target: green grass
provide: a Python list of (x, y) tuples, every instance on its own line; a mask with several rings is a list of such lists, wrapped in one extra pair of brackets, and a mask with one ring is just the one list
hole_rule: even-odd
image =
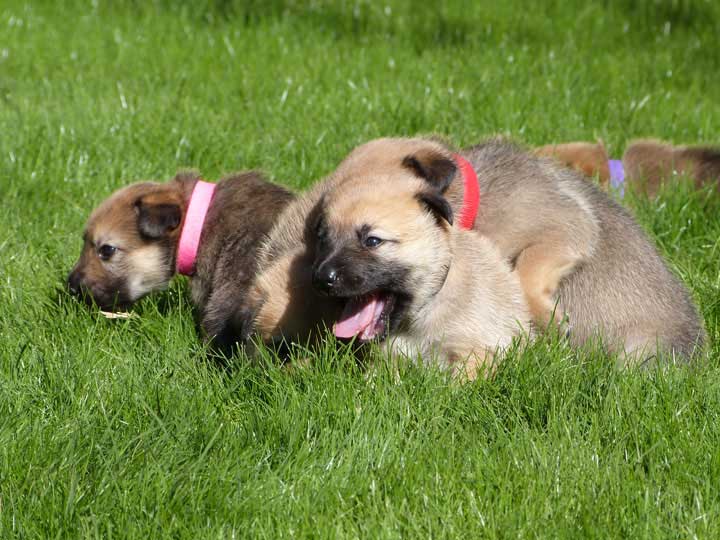
[(440, 132), (465, 145), (489, 134), (505, 133), (531, 144), (602, 137), (618, 155), (630, 138), (649, 135), (684, 142), (720, 142), (720, 55), (716, 54), (720, 3), (707, 1), (442, 2), (434, 6), (407, 1), (231, 1), (23, 2), (9, 0), (0, 4), (0, 533), (0, 538), (465, 537), (717, 538), (720, 533), (720, 383), (718, 336), (720, 307), (720, 202), (715, 194), (668, 189), (657, 201), (627, 201), (699, 302), (713, 343), (707, 359), (694, 366), (643, 372), (616, 370), (610, 360), (592, 352), (576, 353), (548, 338), (511, 355), (495, 379), (458, 387), (437, 371), (404, 365), (399, 383), (383, 366), (369, 379), (344, 352), (329, 344), (312, 367), (288, 372), (271, 364), (260, 370), (237, 361), (228, 372), (214, 368), (197, 338), (184, 281), (137, 306), (134, 320), (108, 322), (56, 291), (80, 250), (80, 231), (90, 210), (114, 189), (138, 179), (170, 177), (178, 167), (198, 167), (209, 180), (236, 169), (258, 168), (291, 187), (302, 188), (331, 170), (353, 145), (380, 135)]

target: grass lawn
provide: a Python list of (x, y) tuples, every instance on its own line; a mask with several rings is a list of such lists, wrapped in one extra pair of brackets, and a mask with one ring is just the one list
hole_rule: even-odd
[(655, 201), (626, 201), (699, 301), (711, 340), (710, 352), (697, 365), (646, 372), (614, 369), (612, 360), (591, 351), (578, 353), (548, 338), (511, 355), (495, 379), (458, 387), (435, 370), (404, 366), (400, 383), (382, 367), (369, 381), (342, 349), (319, 350), (314, 367), (290, 372), (275, 367), (251, 368), (238, 359), (227, 373), (213, 367), (197, 337), (184, 280), (138, 305), (131, 320), (106, 320), (56, 291), (80, 251), (82, 225), (92, 208), (113, 190), (137, 179), (167, 179), (180, 167), (197, 167), (209, 180), (238, 169), (256, 168), (299, 190), (331, 170), (354, 145), (377, 136), (440, 132), (462, 146), (499, 132), (533, 144), (602, 137), (616, 156), (633, 137), (655, 136), (681, 143), (720, 142), (720, 57), (718, 50), (720, 3), (703, 0), (498, 2), (328, 1), (5, 1), (0, 4), (0, 521), (0, 538), (461, 537), (720, 538), (720, 199), (712, 193), (669, 188)]

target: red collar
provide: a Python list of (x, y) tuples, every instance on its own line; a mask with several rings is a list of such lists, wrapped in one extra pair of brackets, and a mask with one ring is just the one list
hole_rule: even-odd
[(472, 165), (465, 158), (455, 153), (454, 157), (462, 175), (464, 186), (464, 193), (462, 207), (459, 213), (458, 219), (459, 227), (467, 230), (473, 229), (479, 208), (480, 198), (480, 193), (477, 175)]
[(178, 245), (178, 251), (176, 264), (177, 272), (184, 275), (193, 275), (195, 270), (195, 263), (201, 235), (208, 209), (212, 200), (216, 184), (205, 182), (199, 179), (195, 185), (189, 201)]

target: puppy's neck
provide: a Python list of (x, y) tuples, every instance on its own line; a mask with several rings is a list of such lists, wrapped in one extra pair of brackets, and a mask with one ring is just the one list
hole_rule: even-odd
[(427, 296), (423, 302), (414, 308), (410, 320), (410, 331), (419, 335), (437, 330), (437, 325), (443, 321), (445, 308), (448, 304), (448, 297), (453, 289), (458, 286), (465, 273), (462, 257), (458, 257), (456, 253), (456, 235), (451, 232), (447, 240), (448, 244), (445, 269), (438, 277), (437, 288), (433, 293)]
[(469, 161), (459, 154), (453, 154), (458, 167), (456, 183), (458, 180), (462, 190), (462, 205), (458, 217), (458, 224), (461, 229), (471, 230), (474, 227), (480, 204), (480, 192), (478, 178), (473, 166)]
[(181, 233), (178, 240), (176, 260), (176, 269), (177, 273), (190, 276), (194, 275), (201, 237), (206, 218), (215, 192), (216, 184), (197, 179), (194, 184), (192, 191), (186, 206)]
[(457, 170), (453, 180), (443, 194), (453, 209), (457, 209), (456, 221), (460, 229), (473, 229), (480, 213), (481, 193), (480, 182), (474, 167), (466, 158), (459, 154), (454, 154), (453, 156), (457, 165)]

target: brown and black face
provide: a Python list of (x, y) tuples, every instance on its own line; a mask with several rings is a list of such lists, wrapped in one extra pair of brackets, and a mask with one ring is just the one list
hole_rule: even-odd
[(313, 273), (313, 286), (324, 294), (345, 300), (345, 309), (334, 327), (336, 336), (343, 338), (358, 337), (365, 340), (384, 337), (388, 331), (394, 331), (441, 287), (447, 274), (450, 250), (447, 229), (452, 222), (452, 212), (446, 200), (436, 192), (428, 190), (422, 180), (409, 176), (407, 182), (377, 182), (375, 178), (343, 183), (327, 194), (322, 202), (317, 224)]
[(89, 218), (84, 234), (84, 243), (80, 257), (67, 279), (68, 288), (71, 293), (104, 310), (124, 309), (150, 292), (166, 287), (174, 273), (175, 258), (180, 225), (182, 220), (183, 200), (179, 184), (171, 182), (167, 184), (142, 183), (133, 185), (118, 191), (100, 205)]

